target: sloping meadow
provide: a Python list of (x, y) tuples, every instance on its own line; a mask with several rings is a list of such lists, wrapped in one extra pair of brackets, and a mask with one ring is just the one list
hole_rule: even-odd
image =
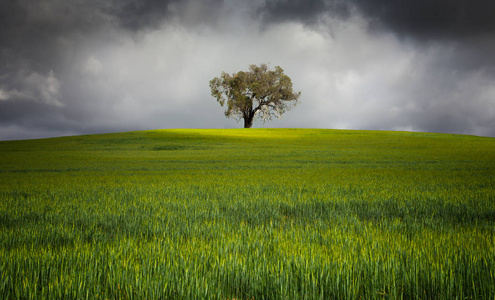
[(422, 298), (494, 299), (495, 293), (495, 139), (473, 136), (396, 132), (296, 129), (231, 129), (227, 130), (160, 130), (21, 141), (0, 142), (0, 299), (62, 298), (115, 299), (374, 299), (411, 299)]

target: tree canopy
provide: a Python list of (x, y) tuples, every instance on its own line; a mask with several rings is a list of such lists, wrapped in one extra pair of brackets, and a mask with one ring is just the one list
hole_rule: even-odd
[(254, 119), (270, 120), (274, 117), (280, 118), (282, 114), (289, 110), (296, 105), (302, 92), (294, 92), (292, 88), (292, 82), (290, 77), (284, 74), (284, 70), (280, 67), (276, 66), (273, 71), (268, 68), (267, 64), (258, 65), (250, 65), (248, 72), (240, 71), (231, 75), (223, 71), (220, 77), (216, 77), (210, 81), (211, 95), (217, 99), (221, 106), (228, 105), (224, 115), (227, 117), (235, 117), (237, 120), (244, 119), (244, 128), (251, 128)]

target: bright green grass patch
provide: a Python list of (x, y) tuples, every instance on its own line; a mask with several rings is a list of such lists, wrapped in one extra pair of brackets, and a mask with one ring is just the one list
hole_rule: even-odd
[(235, 129), (231, 130), (160, 130), (21, 141), (0, 142), (0, 299), (60, 298), (234, 299), (417, 299), (494, 299), (495, 289), (495, 139), (471, 136), (398, 132), (296, 129)]

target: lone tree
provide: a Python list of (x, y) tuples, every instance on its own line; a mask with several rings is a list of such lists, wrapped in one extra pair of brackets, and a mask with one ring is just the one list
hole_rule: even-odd
[(210, 81), (211, 95), (217, 99), (222, 107), (227, 102), (227, 108), (225, 112), (226, 117), (233, 117), (239, 120), (244, 118), (244, 128), (251, 128), (255, 117), (264, 120), (262, 121), (270, 120), (274, 117), (280, 118), (283, 114), (297, 104), (301, 92), (293, 92), (291, 79), (286, 75), (281, 67), (276, 66), (274, 70), (269, 70), (266, 64), (258, 65), (250, 65), (248, 72), (241, 71), (231, 75), (222, 71), (221, 77), (216, 77)]

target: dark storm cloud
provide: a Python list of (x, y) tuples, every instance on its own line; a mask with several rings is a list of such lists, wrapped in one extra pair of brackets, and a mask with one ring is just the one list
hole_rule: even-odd
[(72, 44), (75, 40), (98, 34), (98, 31), (105, 35), (110, 29), (117, 30), (122, 27), (133, 32), (158, 26), (164, 19), (173, 17), (175, 11), (170, 7), (179, 0), (161, 1), (152, 0), (142, 1), (131, 0), (123, 1), (118, 0), (106, 1), (91, 0), (87, 1), (79, 0), (70, 1), (52, 0), (39, 1), (17, 0), (0, 1), (0, 76), (26, 70), (46, 73), (64, 63), (61, 59), (66, 58)]
[(404, 36), (412, 36), (418, 38), (432, 39), (439, 38), (456, 39), (464, 37), (471, 37), (480, 35), (493, 34), (495, 31), (495, 1), (487, 0), (423, 0), (407, 1), (403, 0), (399, 1), (395, 0), (353, 0), (351, 1), (366, 16), (373, 21), (377, 22), (379, 26), (384, 26)]
[(87, 34), (99, 28), (108, 19), (100, 12), (102, 8), (93, 1), (84, 2), (78, 1), (69, 3), (62, 1), (21, 1), (5, 1), (0, 3), (0, 47), (3, 58), (2, 64), (3, 68), (22, 63), (26, 67), (36, 68), (45, 65), (55, 65), (64, 49), (62, 48), (64, 39), (71, 39), (76, 35), (82, 35)]
[(115, 16), (122, 27), (129, 30), (134, 31), (159, 27), (165, 19), (179, 18), (183, 24), (195, 25), (201, 23), (207, 23), (214, 22), (220, 9), (224, 0), (185, 1), (183, 0), (124, 0), (122, 1), (115, 1), (107, 11), (111, 15)]
[(331, 16), (346, 19), (352, 16), (353, 11), (360, 12), (370, 25), (370, 29), (390, 30), (404, 37), (412, 37), (421, 39), (450, 38), (456, 39), (467, 36), (471, 37), (480, 35), (493, 34), (495, 30), (495, 1), (488, 0), (359, 0), (268, 0), (258, 10), (264, 22), (269, 23), (289, 21), (300, 21), (310, 25), (318, 22), (321, 17), (327, 14)]
[(178, 0), (165, 0), (161, 1), (153, 0), (144, 1), (136, 0), (125, 0), (123, 1), (117, 1), (107, 10), (109, 14), (116, 16), (120, 25), (127, 29), (135, 31), (145, 28), (159, 26), (165, 17), (170, 16), (173, 12), (172, 6), (179, 2)]
[(302, 22), (309, 25), (317, 24), (321, 16), (328, 14), (342, 18), (346, 18), (350, 16), (350, 5), (341, 0), (332, 0), (330, 1), (320, 0), (268, 0), (263, 5), (258, 8), (257, 12), (263, 21), (268, 24), (273, 23), (289, 21), (293, 21)]

